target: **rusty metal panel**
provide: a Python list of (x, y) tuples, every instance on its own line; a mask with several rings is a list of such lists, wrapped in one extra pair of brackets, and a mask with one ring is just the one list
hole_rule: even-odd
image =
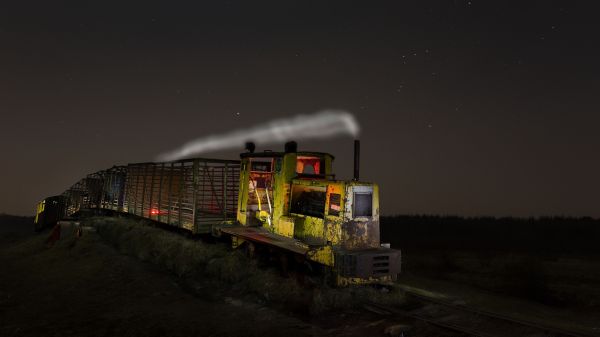
[(194, 190), (194, 184), (193, 161), (186, 161), (181, 164), (183, 164), (181, 173), (179, 202), (178, 206), (179, 210), (179, 227), (192, 231), (194, 227), (193, 212), (193, 206), (194, 202), (193, 198)]
[(365, 278), (391, 276), (394, 278), (401, 272), (401, 253), (399, 250), (384, 248), (373, 249), (354, 251), (339, 251), (335, 253), (335, 268), (339, 275), (346, 277), (354, 277)]
[(139, 167), (132, 165), (127, 165), (127, 173), (125, 183), (125, 199), (123, 211), (128, 213), (135, 214), (136, 204), (136, 197), (137, 185), (138, 173)]
[(64, 217), (68, 217), (76, 213), (82, 206), (85, 193), (86, 195), (84, 180), (82, 179), (73, 185), (62, 194), (64, 196), (65, 204), (65, 210)]
[(305, 255), (309, 251), (309, 247), (296, 239), (285, 237), (272, 233), (265, 228), (261, 227), (237, 226), (239, 227), (222, 227), (221, 230), (223, 232), (245, 240), (266, 244), (281, 248), (301, 255)]
[(138, 193), (141, 188), (141, 193), (139, 198), (140, 202), (137, 216), (138, 215), (143, 217), (147, 199), (147, 183), (148, 167), (149, 165), (145, 164), (147, 165), (143, 165), (143, 170), (141, 176), (141, 186), (138, 182)]
[(127, 212), (135, 215), (142, 216), (145, 196), (145, 173), (147, 169), (146, 165), (142, 164), (130, 164), (127, 168), (126, 196), (127, 204)]
[(224, 221), (235, 219), (236, 215), (240, 167), (238, 163), (216, 163), (206, 160), (202, 160), (198, 162), (198, 174), (195, 189), (196, 193), (195, 200), (195, 208), (194, 219), (196, 226), (196, 231), (206, 233), (210, 232), (210, 225)]
[(126, 196), (125, 199), (127, 200), (126, 207), (126, 212), (136, 215), (141, 215), (142, 202), (143, 196), (143, 175), (145, 168), (143, 165), (131, 164), (127, 166), (126, 190), (125, 192)]
[(182, 228), (198, 233), (210, 233), (211, 225), (224, 221), (234, 219), (236, 215), (238, 188), (238, 182), (240, 166), (238, 161), (229, 161), (206, 159), (191, 159), (174, 162), (130, 164), (128, 168), (126, 183), (127, 212)]
[(126, 176), (127, 167), (119, 166), (115, 166), (99, 173), (103, 178), (103, 191), (101, 204), (101, 208), (119, 211), (123, 210)]
[[(378, 188), (372, 184), (354, 183), (347, 184), (344, 200), (344, 222), (341, 227), (342, 243), (342, 247), (347, 250), (358, 249), (378, 248), (380, 244)], [(360, 201), (369, 203), (368, 207), (358, 207)], [(368, 198), (357, 198), (361, 196), (368, 196)], [(366, 209), (367, 215), (363, 213)]]
[(240, 162), (233, 160), (205, 159), (188, 159), (174, 162), (160, 163), (137, 163), (124, 166), (117, 166), (90, 174), (73, 185), (62, 194), (65, 206), (61, 218), (67, 217), (83, 209), (107, 209), (124, 212), (162, 222), (198, 233), (210, 233), (211, 225), (235, 219), (237, 210), (238, 180), (240, 172)]
[(102, 196), (103, 188), (103, 179), (102, 175), (98, 172), (87, 175), (84, 180), (86, 195), (84, 199), (84, 208), (93, 209), (99, 209), (101, 205)]
[(157, 200), (156, 204), (157, 204), (156, 218), (159, 223), (162, 219), (162, 215), (164, 214), (161, 205), (163, 193), (163, 179), (165, 167), (165, 163), (161, 163), (158, 176), (158, 181)]
[(126, 168), (121, 166), (116, 166), (109, 169), (89, 174), (84, 178), (74, 184), (61, 194), (64, 205), (61, 212), (60, 218), (69, 217), (81, 210), (86, 209), (119, 209), (123, 207), (125, 195), (125, 188)]

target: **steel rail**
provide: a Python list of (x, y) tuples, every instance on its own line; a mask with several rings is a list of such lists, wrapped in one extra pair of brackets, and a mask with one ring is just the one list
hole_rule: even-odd
[(405, 293), (417, 298), (434, 303), (445, 306), (469, 312), (483, 316), (491, 317), (496, 319), (510, 322), (538, 329), (571, 337), (598, 337), (592, 335), (579, 332), (569, 331), (556, 327), (546, 325), (535, 322), (523, 320), (499, 313), (489, 311), (475, 308), (460, 304), (456, 304), (436, 298), (432, 298), (409, 290), (405, 290)]
[(393, 314), (400, 315), (423, 321), (429, 324), (457, 332), (466, 334), (471, 336), (478, 337), (497, 337), (497, 336), (488, 334), (458, 325), (450, 323), (437, 321), (436, 320), (424, 317), (402, 310), (391, 308), (387, 306), (375, 303), (370, 302), (369, 305), (378, 309), (379, 310), (373, 310), (367, 306), (366, 309), (370, 311), (381, 315), (382, 314), (389, 315)]
[[(406, 293), (421, 300), (433, 303), (439, 305), (477, 315), (484, 318), (493, 319), (506, 323), (523, 326), (536, 329), (554, 335), (568, 337), (598, 337), (591, 335), (578, 332), (568, 331), (560, 328), (548, 326), (534, 322), (517, 319), (504, 315), (484, 310), (477, 309), (463, 305), (459, 305), (442, 300), (433, 298), (409, 291), (406, 291)], [(379, 310), (373, 310), (366, 307), (366, 309), (379, 314), (391, 314), (400, 315), (422, 321), (432, 325), (477, 337), (497, 337), (501, 335), (493, 334), (452, 323), (439, 321), (435, 319), (424, 317), (418, 314), (376, 303), (368, 302), (369, 306), (377, 308)]]

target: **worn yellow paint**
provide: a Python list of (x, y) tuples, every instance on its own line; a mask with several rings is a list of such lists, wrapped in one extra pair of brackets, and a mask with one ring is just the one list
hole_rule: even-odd
[(281, 216), (278, 221), (274, 224), (274, 233), (277, 234), (287, 237), (291, 237), (290, 238), (294, 236), (294, 219), (293, 217), (285, 216)]
[(342, 218), (327, 218), (325, 225), (325, 239), (327, 243), (336, 247), (340, 245), (341, 239), (341, 228), (343, 220)]
[(238, 212), (237, 219), (240, 224), (245, 225), (246, 223), (246, 216), (247, 216), (245, 212)]
[[(256, 216), (262, 223), (268, 222), (268, 220), (267, 220), (270, 216), (269, 212), (264, 210), (261, 210), (256, 212)], [(260, 204), (259, 202), (259, 206), (260, 208)]]
[(273, 222), (276, 224), (282, 216), (287, 216), (289, 212), (289, 208), (291, 188), (291, 182), (295, 175), (297, 153), (288, 153), (281, 158), (277, 158), (275, 164), (274, 188), (273, 193)]
[(241, 162), (240, 179), (239, 192), (238, 196), (237, 217), (238, 222), (243, 225), (247, 225), (247, 220), (246, 207), (248, 199), (249, 167), (249, 158), (244, 158)]
[(309, 260), (313, 261), (329, 266), (334, 266), (334, 255), (332, 247), (329, 245), (325, 245), (327, 246), (323, 246), (309, 250), (306, 256)]
[(371, 277), (367, 278), (350, 277), (346, 277), (337, 275), (335, 277), (335, 285), (341, 287), (345, 287), (355, 285), (381, 284), (392, 283), (393, 281), (392, 276)]
[[(375, 248), (379, 247), (380, 243), (379, 230), (379, 204), (378, 187), (376, 184), (353, 181), (346, 183), (344, 201), (345, 205), (344, 210), (344, 221), (341, 230), (342, 239), (341, 240), (341, 247), (347, 250), (351, 250)], [(359, 193), (371, 193), (372, 211), (371, 216), (355, 216), (354, 211), (354, 192)]]
[[(264, 205), (259, 205), (260, 212), (250, 214), (259, 220), (262, 226), (275, 233), (279, 230), (279, 222), (282, 216), (289, 216), (290, 193), (292, 183), (307, 184), (307, 185), (316, 184), (320, 186), (327, 186), (328, 181), (323, 179), (315, 180), (295, 180), (296, 175), (296, 164), (298, 153), (286, 153), (281, 156), (274, 158), (274, 166), (272, 184), (272, 198), (271, 212), (263, 211)], [(250, 169), (250, 158), (242, 158), (240, 177), (240, 185), (239, 189), (237, 219), (241, 225), (249, 225), (248, 213), (247, 206), (249, 197)], [(328, 175), (332, 175), (332, 159), (331, 155), (325, 154), (318, 154), (324, 158), (324, 163), (323, 172)], [(315, 224), (315, 220), (310, 219), (306, 224), (306, 228), (311, 232), (320, 232), (320, 236), (323, 237), (323, 230), (318, 229), (324, 225), (320, 224)], [(294, 227), (300, 223), (304, 224), (306, 220), (299, 220)], [(308, 152), (300, 154), (307, 155), (312, 155)], [(289, 225), (283, 224), (283, 228)], [(289, 220), (283, 219), (284, 223)]]
[[(365, 182), (333, 180), (332, 175), (332, 156), (325, 154), (301, 152), (295, 153), (273, 154), (273, 169), (267, 181), (267, 189), (261, 187), (260, 192), (269, 194), (269, 208), (265, 204), (265, 199), (258, 207), (258, 211), (248, 209), (249, 193), (256, 193), (259, 201), (261, 200), (256, 189), (249, 186), (255, 173), (250, 172), (252, 158), (269, 159), (268, 152), (255, 155), (242, 156), (238, 204), (237, 223), (246, 226), (261, 226), (274, 234), (297, 240), (298, 244), (312, 247), (305, 257), (310, 260), (334, 268), (336, 264), (335, 257), (340, 251), (354, 251), (362, 249), (379, 248), (379, 187), (375, 184)], [(325, 208), (323, 218), (302, 214), (290, 213), (291, 192), (294, 185), (317, 187), (326, 191)], [(297, 160), (298, 155), (313, 155), (322, 157), (322, 176), (316, 177), (298, 176), (296, 172)], [(353, 213), (354, 195), (355, 191), (372, 192), (372, 216), (355, 217)], [(387, 281), (386, 277), (370, 278), (344, 277), (336, 275), (336, 283), (341, 286)], [(332, 194), (339, 194), (339, 208), (336, 213), (330, 202)], [(245, 241), (241, 238), (234, 238), (233, 246), (237, 247)]]
[(36, 216), (34, 220), (34, 223), (38, 223), (40, 214), (45, 210), (45, 199), (37, 204)]
[(242, 238), (236, 236), (232, 236), (232, 248), (235, 249), (242, 245), (246, 240), (245, 240)]
[(298, 215), (294, 214), (295, 219), (294, 234), (295, 238), (303, 241), (308, 243), (312, 245), (323, 244), (327, 242), (324, 239), (324, 220), (320, 218), (310, 216), (302, 215)]
[(373, 202), (372, 206), (373, 214), (372, 218), (378, 220), (379, 218), (379, 214), (380, 210), (379, 205), (379, 188), (378, 184), (371, 184), (373, 188)]

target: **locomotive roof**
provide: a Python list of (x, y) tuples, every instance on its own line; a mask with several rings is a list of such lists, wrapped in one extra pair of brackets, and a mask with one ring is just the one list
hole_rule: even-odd
[(299, 155), (303, 155), (326, 156), (330, 156), (333, 160), (335, 157), (331, 154), (323, 152), (306, 151), (290, 152), (280, 152), (266, 151), (261, 152), (246, 152), (240, 154), (240, 158), (251, 158), (256, 157), (260, 158), (277, 157), (282, 157), (288, 153), (295, 153)]

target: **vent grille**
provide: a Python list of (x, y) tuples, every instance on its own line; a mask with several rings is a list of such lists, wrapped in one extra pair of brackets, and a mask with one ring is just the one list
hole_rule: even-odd
[(401, 259), (399, 250), (387, 249), (380, 249), (376, 250), (353, 251), (348, 253), (344, 252), (339, 252), (336, 256), (336, 270), (343, 276), (359, 277), (364, 278), (390, 276), (394, 278), (400, 273), (400, 267)]
[(373, 275), (385, 275), (389, 274), (389, 262), (390, 258), (389, 255), (381, 255), (377, 256), (373, 256), (372, 261), (372, 265)]

